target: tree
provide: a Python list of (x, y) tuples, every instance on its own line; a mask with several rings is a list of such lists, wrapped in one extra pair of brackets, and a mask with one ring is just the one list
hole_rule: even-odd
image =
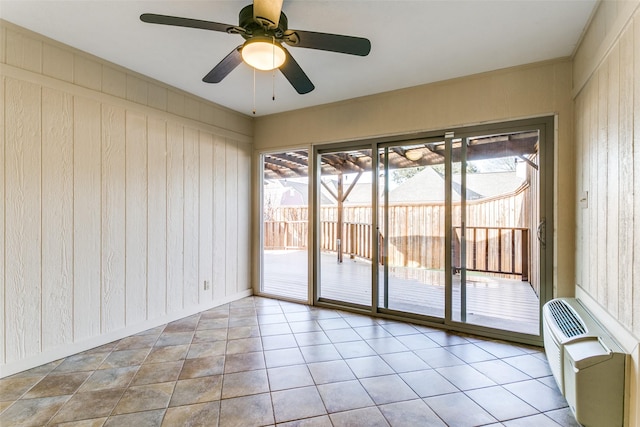
[[(452, 174), (460, 174), (462, 168), (461, 167), (461, 162), (457, 162), (452, 164)], [(466, 172), (469, 173), (478, 173), (479, 171), (476, 165), (472, 163), (468, 162)], [(444, 175), (445, 171), (445, 167), (444, 164), (433, 165), (434, 170), (440, 174), (440, 175)]]
[(406, 168), (400, 169), (396, 169), (392, 171), (391, 177), (393, 181), (397, 184), (401, 184), (407, 180), (414, 176), (426, 168), (424, 165), (419, 167)]

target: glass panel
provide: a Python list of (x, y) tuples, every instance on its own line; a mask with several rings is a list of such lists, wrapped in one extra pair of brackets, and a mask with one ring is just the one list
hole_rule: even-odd
[(380, 149), (380, 158), (383, 166), (379, 188), (383, 189), (380, 195), (380, 212), (379, 216), (382, 265), (379, 276), (379, 306), (388, 309), (443, 318), (444, 314), (445, 282), (445, 186), (443, 156), (433, 154), (443, 147), (442, 143), (387, 147)]
[(466, 146), (461, 147), (458, 154), (454, 146), (452, 167), (453, 221), (453, 320), (516, 332), (539, 335), (539, 293), (540, 286), (537, 274), (531, 274), (538, 269), (537, 262), (530, 255), (537, 253), (537, 241), (531, 238), (532, 232), (538, 222), (538, 131), (495, 135), (485, 135), (464, 139)]
[(370, 149), (321, 153), (319, 160), (321, 171), (321, 176), (318, 189), (320, 193), (319, 210), (319, 243), (320, 247), (319, 262), (319, 298), (344, 302), (364, 306), (371, 306), (372, 274), (371, 262), (374, 253), (372, 245), (372, 158)]
[(309, 200), (308, 183), (308, 150), (295, 151), (267, 154), (263, 155), (263, 263), (262, 292), (267, 294), (306, 301), (308, 297), (308, 217)]

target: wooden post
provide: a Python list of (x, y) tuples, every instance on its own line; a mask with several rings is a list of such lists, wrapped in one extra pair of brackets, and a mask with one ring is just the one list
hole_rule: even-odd
[(288, 222), (284, 222), (284, 245), (283, 245), (285, 250), (288, 249)]
[(473, 229), (473, 269), (476, 270), (477, 268), (477, 229), (475, 226)]
[(511, 229), (511, 271), (512, 273), (516, 273), (515, 266), (515, 256), (516, 258), (515, 249), (515, 237), (516, 229)]
[(529, 261), (528, 240), (529, 229), (522, 229), (521, 249), (522, 275), (522, 281), (529, 281), (528, 273)]
[(489, 270), (489, 265), (490, 267), (489, 260), (489, 229), (485, 227), (485, 270)]
[(498, 250), (498, 264), (497, 271), (502, 271), (502, 238), (503, 240), (502, 230), (499, 228), (497, 228)]
[(356, 228), (358, 225), (354, 223), (350, 223), (352, 224), (349, 224), (349, 230), (350, 234), (349, 239), (349, 248), (350, 258), (353, 258), (355, 254), (360, 255), (361, 255), (359, 245), (357, 239), (358, 233), (356, 233)]
[(342, 241), (343, 235), (343, 201), (343, 176), (342, 172), (339, 172), (337, 180), (337, 205), (338, 203), (337, 212), (337, 220), (336, 241), (337, 259), (338, 263), (343, 263), (343, 251), (342, 246), (344, 242)]

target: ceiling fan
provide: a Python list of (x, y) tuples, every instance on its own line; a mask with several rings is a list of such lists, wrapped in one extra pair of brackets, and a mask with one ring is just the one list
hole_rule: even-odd
[(334, 34), (288, 29), (288, 19), (282, 11), (282, 0), (254, 0), (253, 4), (243, 7), (239, 14), (239, 25), (233, 25), (188, 18), (145, 13), (139, 17), (143, 22), (150, 23), (202, 29), (240, 35), (245, 39), (244, 43), (233, 50), (212, 69), (202, 80), (208, 83), (219, 83), (244, 60), (248, 65), (261, 70), (271, 70), (278, 68), (299, 94), (311, 92), (315, 87), (296, 61), (282, 45), (284, 43), (290, 46), (314, 49), (361, 56), (369, 55), (371, 42), (365, 38)]

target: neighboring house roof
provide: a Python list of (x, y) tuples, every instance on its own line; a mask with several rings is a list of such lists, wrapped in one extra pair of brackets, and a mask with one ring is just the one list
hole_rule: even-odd
[[(405, 202), (444, 202), (445, 196), (444, 177), (432, 167), (427, 167), (389, 192), (390, 202), (400, 203)], [(467, 200), (477, 200), (514, 192), (523, 184), (524, 179), (518, 176), (514, 170), (505, 172), (475, 173), (467, 173)], [(309, 201), (308, 183), (283, 179), (281, 180), (270, 180), (265, 187), (265, 199), (274, 207), (307, 205)], [(365, 182), (357, 182), (352, 188), (344, 205), (366, 205), (371, 204), (371, 183)], [(325, 187), (321, 185), (321, 204), (326, 205), (334, 205), (338, 203)], [(453, 202), (459, 201), (461, 189), (460, 175), (453, 175)], [(329, 179), (324, 183), (337, 195), (336, 180)], [(349, 189), (350, 183), (346, 181), (344, 190)]]
[[(517, 171), (503, 171), (505, 172), (472, 173), (467, 175), (467, 188), (472, 190), (481, 196), (480, 198), (492, 197), (505, 194), (512, 193), (522, 186), (525, 181), (525, 179), (517, 175)], [(455, 176), (453, 181), (457, 183), (461, 177)]]
[(439, 174), (434, 168), (426, 167), (425, 169), (408, 179), (397, 187), (390, 191), (389, 198), (391, 202), (443, 202), (445, 199), (445, 194), (444, 177)]
[[(305, 206), (309, 204), (308, 183), (289, 179), (282, 179), (278, 180), (267, 180), (264, 189), (264, 198), (265, 202), (270, 203), (272, 207), (287, 206)], [(334, 202), (332, 197), (326, 195), (321, 192), (321, 202), (324, 204), (331, 204)]]
[[(390, 202), (443, 202), (445, 198), (445, 192), (444, 177), (432, 168), (428, 167), (407, 180), (390, 192)], [(481, 173), (470, 173), (466, 174), (467, 200), (476, 200), (513, 192), (523, 184), (524, 179), (517, 176), (516, 171), (507, 171), (503, 172)], [(459, 201), (461, 189), (460, 175), (453, 175), (453, 201)]]

